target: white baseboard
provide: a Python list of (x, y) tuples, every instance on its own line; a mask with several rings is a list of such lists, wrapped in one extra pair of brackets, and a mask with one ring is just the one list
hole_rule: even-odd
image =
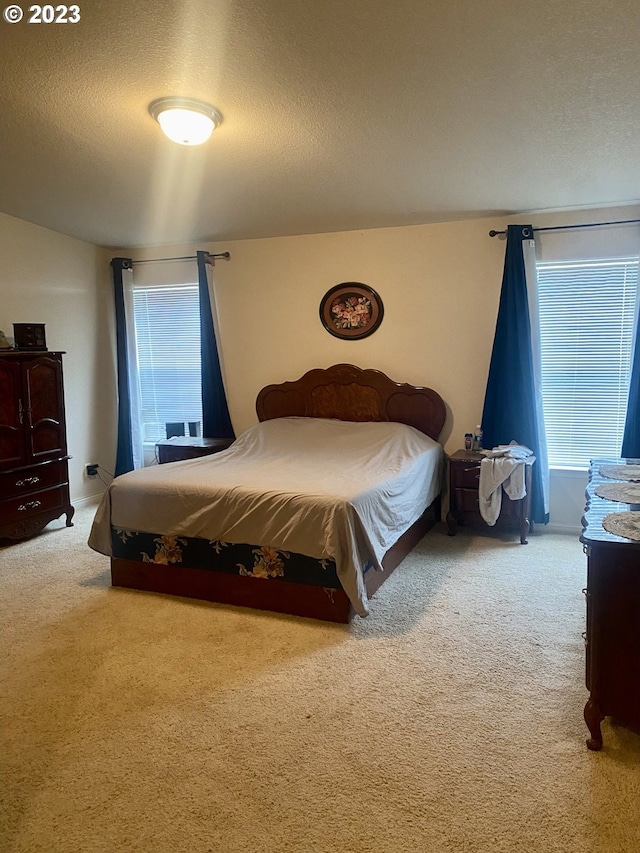
[(574, 535), (578, 538), (582, 531), (582, 527), (575, 525), (558, 524), (558, 523), (549, 522), (547, 525), (535, 525), (535, 531), (547, 531), (551, 533), (557, 533)]
[(81, 498), (72, 498), (71, 502), (73, 506), (77, 508), (81, 507), (94, 505), (97, 506), (101, 500), (103, 496), (103, 492)]

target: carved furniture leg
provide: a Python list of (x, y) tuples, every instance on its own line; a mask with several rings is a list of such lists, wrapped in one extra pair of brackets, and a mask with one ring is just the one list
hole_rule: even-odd
[(66, 527), (70, 527), (74, 525), (73, 524), (72, 519), (75, 512), (75, 508), (71, 505), (66, 513)]
[(601, 723), (604, 717), (596, 701), (591, 696), (587, 702), (584, 709), (584, 718), (591, 735), (591, 737), (585, 743), (590, 750), (597, 751), (601, 749), (603, 743), (601, 729)]
[(528, 544), (527, 536), (529, 532), (530, 526), (528, 518), (522, 518), (520, 521), (520, 544)]

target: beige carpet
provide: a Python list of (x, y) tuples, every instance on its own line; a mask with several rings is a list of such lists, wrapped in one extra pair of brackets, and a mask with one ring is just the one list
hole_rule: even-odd
[(375, 596), (371, 616), (348, 627), (109, 588), (108, 561), (84, 546), (93, 510), (83, 509), (71, 531), (55, 522), (41, 537), (0, 550), (2, 573), (2, 779), (4, 853), (112, 853), (119, 851), (166, 853), (277, 853), (369, 853), (492, 852), (638, 853), (640, 846), (640, 736), (604, 722), (604, 751), (594, 754), (585, 748), (584, 613), (585, 558), (577, 538), (543, 533), (521, 547), (515, 537), (461, 534), (451, 539), (437, 526)]

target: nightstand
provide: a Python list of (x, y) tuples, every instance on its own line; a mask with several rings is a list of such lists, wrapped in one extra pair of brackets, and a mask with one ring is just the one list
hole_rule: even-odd
[(225, 450), (233, 443), (234, 439), (210, 438), (175, 436), (171, 438), (162, 440), (156, 443), (158, 460), (160, 464), (195, 458), (216, 453)]
[[(458, 524), (464, 524), (466, 520), (484, 522), (479, 510), (478, 493), (481, 461), (484, 457), (481, 453), (473, 451), (458, 450), (449, 458), (449, 496), (450, 508), (446, 518), (449, 535), (455, 536)], [(525, 465), (525, 476), (526, 496), (519, 500), (511, 500), (503, 491), (500, 515), (497, 524), (505, 520), (518, 524), (521, 544), (527, 544), (527, 535), (533, 527), (530, 518), (532, 465)]]

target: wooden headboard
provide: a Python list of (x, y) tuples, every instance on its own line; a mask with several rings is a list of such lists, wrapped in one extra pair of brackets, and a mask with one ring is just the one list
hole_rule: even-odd
[(288, 416), (330, 418), (351, 421), (388, 421), (404, 423), (416, 428), (437, 441), (444, 424), (446, 413), (444, 401), (436, 391), (428, 388), (395, 382), (380, 371), (360, 368), (350, 364), (338, 364), (325, 369), (312, 369), (297, 380), (265, 386), (257, 395), (256, 409), (259, 421)]

